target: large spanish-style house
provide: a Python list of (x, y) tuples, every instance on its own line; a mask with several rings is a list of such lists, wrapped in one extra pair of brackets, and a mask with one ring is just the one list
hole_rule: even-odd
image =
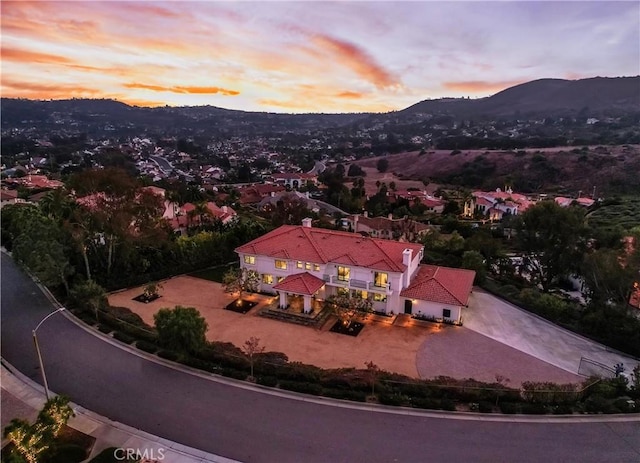
[(317, 185), (317, 175), (309, 173), (276, 173), (271, 176), (273, 181), (277, 184), (283, 185), (289, 187), (293, 189), (297, 189), (301, 187), (306, 186), (307, 182), (310, 182)]
[(476, 191), (472, 193), (472, 198), (466, 201), (464, 205), (463, 215), (467, 217), (472, 217), (478, 213), (493, 221), (501, 220), (505, 214), (512, 215), (518, 215), (535, 203), (524, 195), (514, 192), (509, 188), (504, 191), (498, 188), (496, 191), (487, 192), (483, 191)]
[(419, 244), (364, 237), (358, 234), (312, 227), (310, 219), (304, 219), (302, 226), (284, 225), (236, 249), (239, 255), (241, 268), (256, 271), (260, 276), (259, 291), (279, 295), (280, 307), (287, 307), (291, 298), (304, 298), (304, 312), (312, 312), (315, 300), (323, 300), (332, 295), (346, 295), (370, 299), (374, 311), (390, 314), (403, 313), (458, 322), (462, 320), (462, 310), (468, 303), (475, 275), (474, 271), (421, 265), (424, 247)]

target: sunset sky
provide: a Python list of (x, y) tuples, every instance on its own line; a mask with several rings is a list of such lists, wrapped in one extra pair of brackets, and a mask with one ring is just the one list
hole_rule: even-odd
[(117, 1), (15, 2), (2, 0), (2, 96), (44, 99), (83, 98), (113, 98), (133, 105), (212, 105), (233, 109), (280, 112), (341, 112), (386, 111), (404, 108), (423, 99), (450, 96), (486, 97), (511, 85), (546, 77), (573, 79), (589, 77), (638, 75), (640, 66), (640, 2), (537, 1), (533, 2), (377, 2), (373, 1), (325, 2), (182, 2), (123, 2)]

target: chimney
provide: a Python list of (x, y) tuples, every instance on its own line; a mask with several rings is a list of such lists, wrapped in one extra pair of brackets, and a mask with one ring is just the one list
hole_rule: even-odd
[(302, 221), (302, 226), (307, 228), (311, 228), (312, 226), (312, 219), (310, 218), (304, 218)]
[(407, 266), (408, 267), (410, 266), (412, 258), (412, 250), (410, 249), (405, 249), (402, 254), (403, 256), (403, 264)]
[(368, 211), (364, 211), (364, 217), (367, 218), (368, 218)]
[(388, 215), (388, 220), (393, 220), (393, 214), (391, 213), (389, 214)]
[(226, 214), (228, 211), (228, 207), (225, 205), (223, 205), (221, 209), (222, 209), (222, 212)]
[(403, 252), (403, 263), (407, 268), (403, 275), (403, 286), (404, 288), (408, 287), (410, 283), (411, 271), (410, 267), (412, 259), (412, 249), (405, 249)]
[(355, 214), (353, 220), (354, 228), (354, 233), (357, 233), (358, 229), (359, 215), (357, 214)]

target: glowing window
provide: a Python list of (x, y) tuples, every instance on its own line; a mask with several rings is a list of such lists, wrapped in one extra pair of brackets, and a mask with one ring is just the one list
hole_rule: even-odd
[(245, 255), (244, 258), (244, 262), (245, 264), (254, 265), (255, 263), (255, 256), (249, 255)]
[(287, 268), (287, 261), (283, 260), (275, 260), (275, 268), (283, 270), (286, 270)]
[(350, 268), (348, 267), (338, 266), (338, 280), (343, 281), (349, 281), (350, 277)]

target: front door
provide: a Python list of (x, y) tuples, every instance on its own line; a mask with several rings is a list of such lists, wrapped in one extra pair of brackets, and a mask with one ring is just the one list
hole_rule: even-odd
[(407, 314), (412, 314), (412, 300), (407, 300), (409, 299), (405, 300), (404, 309), (404, 313)]

